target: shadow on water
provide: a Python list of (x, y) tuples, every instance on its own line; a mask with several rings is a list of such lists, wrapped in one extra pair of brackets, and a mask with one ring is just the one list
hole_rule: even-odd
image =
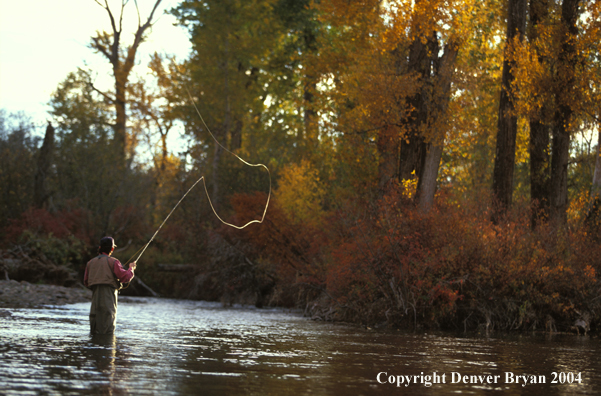
[[(277, 309), (257, 309), (249, 307), (224, 308), (212, 303), (159, 299), (121, 298), (116, 335), (102, 336), (87, 334), (89, 304), (80, 304), (42, 309), (14, 309), (0, 319), (0, 395), (80, 395), (87, 394), (110, 395), (222, 395), (227, 394), (272, 395), (294, 394), (337, 395), (399, 394), (404, 395), (459, 394), (547, 395), (598, 394), (601, 383), (601, 343), (598, 338), (563, 335), (496, 335), (492, 337), (453, 335), (446, 333), (417, 334), (394, 331), (372, 331), (351, 327), (310, 321), (297, 314)], [(506, 375), (536, 375), (538, 384), (509, 383)], [(557, 384), (552, 384), (553, 372), (557, 373)], [(580, 384), (573, 376), (580, 373)], [(405, 387), (409, 374), (411, 383)]]

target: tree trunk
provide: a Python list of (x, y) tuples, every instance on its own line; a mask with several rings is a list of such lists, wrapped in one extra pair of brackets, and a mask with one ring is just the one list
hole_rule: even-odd
[(407, 128), (406, 134), (401, 141), (400, 155), (398, 168), (399, 172), (398, 176), (400, 180), (408, 180), (416, 178), (422, 171), (427, 151), (427, 145), (423, 136), (423, 129), (426, 125), (428, 121), (428, 112), (426, 104), (428, 93), (428, 89), (426, 86), (431, 78), (432, 56), (438, 56), (437, 46), (436, 33), (432, 31), (430, 35), (424, 43), (421, 37), (415, 38), (410, 47), (407, 69), (409, 73), (414, 74), (420, 87), (417, 93), (410, 97), (408, 102), (412, 109), (408, 115), (406, 124)]
[[(451, 93), (451, 84), (458, 47), (452, 40), (446, 46), (442, 57), (436, 57), (434, 61), (434, 72), (432, 88), (433, 90), (431, 95), (429, 95), (426, 107), (428, 109), (427, 124), (430, 128), (440, 128), (446, 116)], [(431, 143), (428, 144), (423, 164), (419, 169), (416, 196), (416, 201), (421, 210), (427, 211), (432, 207), (436, 190), (436, 185), (439, 167), (444, 145), (444, 136), (433, 136)]]
[(564, 0), (562, 6), (562, 13), (561, 20), (562, 28), (560, 32), (562, 43), (558, 61), (556, 80), (555, 84), (556, 88), (555, 96), (558, 103), (555, 115), (552, 148), (550, 192), (549, 200), (550, 206), (550, 217), (557, 225), (564, 225), (567, 221), (568, 192), (567, 181), (567, 176), (569, 157), (570, 135), (570, 124), (572, 120), (573, 110), (570, 103), (575, 100), (574, 93), (574, 82), (575, 68), (577, 61), (577, 53), (574, 43), (578, 30), (576, 23), (579, 16), (578, 7), (579, 0)]
[[(319, 140), (318, 117), (315, 108), (315, 93), (317, 90), (317, 82), (315, 76), (308, 73), (304, 75), (303, 92), (303, 108), (304, 106), (303, 116), (305, 139), (305, 143), (307, 150), (307, 154), (313, 154), (319, 145)], [(304, 45), (308, 54), (315, 54), (317, 50), (317, 40), (314, 30), (306, 26), (303, 30), (303, 36)]]
[(312, 76), (306, 75), (305, 77), (307, 81), (304, 85), (303, 92), (303, 103), (304, 109), (303, 114), (304, 132), (304, 136), (307, 154), (313, 153), (319, 144), (318, 137), (318, 131), (317, 114), (313, 107), (315, 107), (314, 100), (314, 93), (316, 89), (316, 84)]
[[(111, 25), (112, 33), (102, 32), (97, 32), (97, 36), (92, 37), (91, 47), (98, 52), (105, 56), (112, 66), (113, 70), (113, 76), (115, 80), (115, 95), (112, 99), (115, 109), (114, 142), (118, 151), (122, 156), (121, 166), (125, 170), (127, 162), (127, 114), (126, 110), (127, 100), (126, 96), (128, 79), (135, 62), (136, 54), (140, 44), (143, 42), (145, 33), (152, 25), (153, 16), (162, 0), (156, 0), (152, 10), (145, 23), (140, 25), (141, 20), (138, 12), (138, 27), (134, 35), (134, 41), (124, 52), (121, 46), (122, 25), (124, 8), (126, 2), (122, 3), (121, 11), (118, 18), (115, 17), (107, 2), (103, 5), (97, 1), (98, 4), (107, 12)], [(102, 93), (105, 98), (109, 98), (109, 95)], [(125, 51), (125, 57), (122, 56)]]
[(39, 208), (45, 207), (50, 196), (48, 189), (47, 182), (52, 164), (52, 160), (54, 149), (54, 138), (55, 130), (53, 126), (48, 122), (42, 146), (41, 146), (37, 162), (37, 168), (34, 180), (34, 205)]
[(599, 139), (597, 149), (596, 161), (591, 190), (590, 197), (590, 204), (588, 212), (586, 218), (586, 223), (590, 225), (595, 225), (596, 229), (600, 224), (599, 219), (600, 221), (601, 197), (601, 131), (599, 134)]
[(230, 133), (230, 151), (235, 152), (242, 147), (242, 134), (243, 122), (237, 118), (233, 123), (232, 129)]
[[(505, 213), (511, 204), (513, 191), (513, 181), (517, 127), (517, 119), (510, 93), (511, 84), (514, 79), (513, 72), (514, 64), (508, 60), (506, 55), (503, 65), (502, 80), (498, 117), (498, 127), (495, 160), (493, 175), (493, 194), (494, 204), (493, 221), (497, 222), (500, 216)], [(507, 32), (506, 45), (507, 51), (517, 35), (521, 41), (524, 37), (526, 25), (526, 14), (527, 0), (508, 0)]]
[(167, 132), (163, 132), (161, 127), (159, 127), (160, 132), (161, 146), (161, 161), (160, 168), (161, 172), (164, 172), (166, 168), (167, 159), (168, 155), (167, 140)]
[(425, 212), (429, 211), (433, 204), (436, 191), (436, 184), (440, 162), (443, 150), (443, 145), (439, 143), (429, 145), (429, 147), (422, 173), (418, 181), (416, 200), (420, 209)]
[(539, 120), (534, 120), (530, 122), (530, 138), (529, 142), (530, 164), (531, 207), (533, 211), (531, 221), (532, 228), (540, 222), (548, 218), (549, 203), (548, 201), (549, 191), (550, 160), (549, 151), (549, 145), (550, 141), (549, 128)]
[(601, 132), (600, 130), (598, 140), (596, 161), (593, 179), (592, 184), (591, 194), (591, 198), (599, 200), (601, 197)]
[[(530, 119), (530, 135), (529, 140), (531, 203), (532, 212), (531, 223), (533, 229), (539, 222), (544, 221), (548, 218), (549, 206), (548, 198), (549, 194), (550, 158), (549, 148), (550, 140), (550, 130), (548, 125), (543, 122), (545, 115), (549, 113), (548, 104), (544, 103), (540, 113)], [(535, 43), (539, 39), (538, 32), (539, 25), (545, 22), (548, 16), (549, 9), (548, 0), (531, 0), (530, 5), (530, 24), (528, 34), (530, 43)], [(543, 56), (539, 56), (539, 61), (542, 65), (545, 60)]]
[(427, 151), (427, 145), (421, 135), (417, 133), (412, 133), (401, 140), (400, 149), (400, 157), (397, 157), (398, 167), (398, 177), (400, 181), (415, 179), (420, 172), (425, 159), (425, 154)]
[(220, 206), (220, 181), (219, 174), (220, 162), (223, 150), (220, 144), (231, 132), (232, 116), (230, 82), (230, 72), (229, 68), (230, 60), (230, 51), (229, 28), (224, 38), (224, 57), (221, 63), (221, 68), (223, 72), (223, 96), (225, 101), (223, 122), (220, 130), (214, 130), (214, 137), (217, 141), (215, 142), (212, 169), (212, 180), (213, 186), (211, 199), (215, 210), (219, 210)]
[(379, 155), (378, 174), (378, 186), (380, 193), (385, 193), (391, 183), (397, 175), (398, 170), (399, 146), (399, 141), (398, 132), (395, 127), (387, 126), (378, 134), (376, 144)]
[(564, 112), (560, 112), (558, 119), (553, 132), (551, 168), (550, 193), (550, 218), (557, 224), (565, 224), (567, 221), (567, 176), (569, 156), (570, 135), (565, 125), (561, 124), (561, 119), (570, 115)]
[(126, 104), (127, 76), (122, 76), (123, 72), (119, 70), (120, 64), (112, 68), (115, 76), (115, 106), (116, 116), (114, 128), (114, 136), (113, 140), (115, 144), (115, 149), (122, 155), (123, 163), (124, 164), (127, 157), (127, 140), (126, 136), (127, 132), (126, 127), (127, 123)]

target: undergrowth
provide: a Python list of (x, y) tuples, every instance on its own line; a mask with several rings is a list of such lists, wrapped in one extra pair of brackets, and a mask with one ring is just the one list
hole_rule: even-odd
[[(244, 246), (247, 257), (269, 263), (278, 289), (295, 298), (295, 303), (315, 318), (397, 327), (434, 328), (569, 331), (577, 320), (594, 328), (601, 312), (597, 274), (601, 260), (601, 246), (584, 222), (574, 221), (567, 227), (556, 227), (551, 224), (542, 224), (532, 230), (528, 208), (518, 205), (497, 226), (490, 221), (490, 214), (482, 202), (459, 206), (443, 196), (439, 198), (440, 204), (426, 213), (420, 212), (399, 192), (392, 192), (371, 205), (355, 202), (347, 202), (323, 218), (321, 224), (301, 224), (289, 221), (275, 199), (265, 223), (259, 227), (240, 231), (222, 230), (228, 237)], [(262, 199), (258, 196), (242, 196), (233, 201), (237, 213), (252, 212)]]

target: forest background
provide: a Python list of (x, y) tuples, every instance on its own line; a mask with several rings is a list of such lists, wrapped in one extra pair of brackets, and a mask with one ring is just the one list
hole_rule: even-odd
[[(120, 246), (115, 254), (124, 262), (146, 244), (180, 198), (203, 175), (208, 189), (197, 186), (174, 212), (138, 263), (137, 277), (162, 296), (297, 307), (315, 319), (351, 321), (371, 326), (564, 331), (578, 326), (594, 330), (601, 317), (601, 296), (596, 274), (601, 264), (600, 214), (601, 174), (600, 138), (601, 6), (600, 1), (556, 0), (416, 0), (412, 1), (340, 0), (186, 0), (170, 11), (188, 31), (193, 50), (184, 62), (158, 52), (152, 56), (145, 75), (136, 75), (137, 53), (151, 33), (159, 0), (148, 15), (139, 15), (137, 31), (124, 33), (120, 17), (128, 2), (116, 9), (99, 0), (99, 9), (107, 15), (107, 29), (90, 38), (89, 48), (111, 63), (113, 90), (96, 87), (94, 71), (81, 67), (68, 74), (50, 98), (51, 111), (43, 139), (38, 138), (27, 115), (0, 113), (0, 247), (5, 278), (70, 285), (80, 282), (86, 262), (95, 254), (99, 238), (111, 234)], [(167, 143), (177, 125), (182, 125), (190, 143), (184, 152), (174, 152)], [(213, 212), (237, 226), (259, 218), (269, 202), (265, 221), (240, 230), (222, 224)], [(252, 163), (264, 163), (271, 172), (243, 164), (230, 151)], [(140, 283), (127, 292), (145, 293)], [(192, 105), (198, 105), (206, 126)]]

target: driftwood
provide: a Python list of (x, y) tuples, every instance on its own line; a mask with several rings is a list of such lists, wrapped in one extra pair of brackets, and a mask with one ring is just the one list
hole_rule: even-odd
[(151, 288), (144, 283), (140, 278), (136, 276), (132, 281), (136, 286), (142, 288), (152, 296), (154, 297), (158, 297), (161, 296), (157, 293)]
[(146, 297), (160, 297), (160, 294), (156, 292), (150, 287), (144, 283), (140, 277), (136, 275), (131, 281), (130, 283), (125, 285), (124, 289), (121, 289), (119, 293), (125, 296)]

